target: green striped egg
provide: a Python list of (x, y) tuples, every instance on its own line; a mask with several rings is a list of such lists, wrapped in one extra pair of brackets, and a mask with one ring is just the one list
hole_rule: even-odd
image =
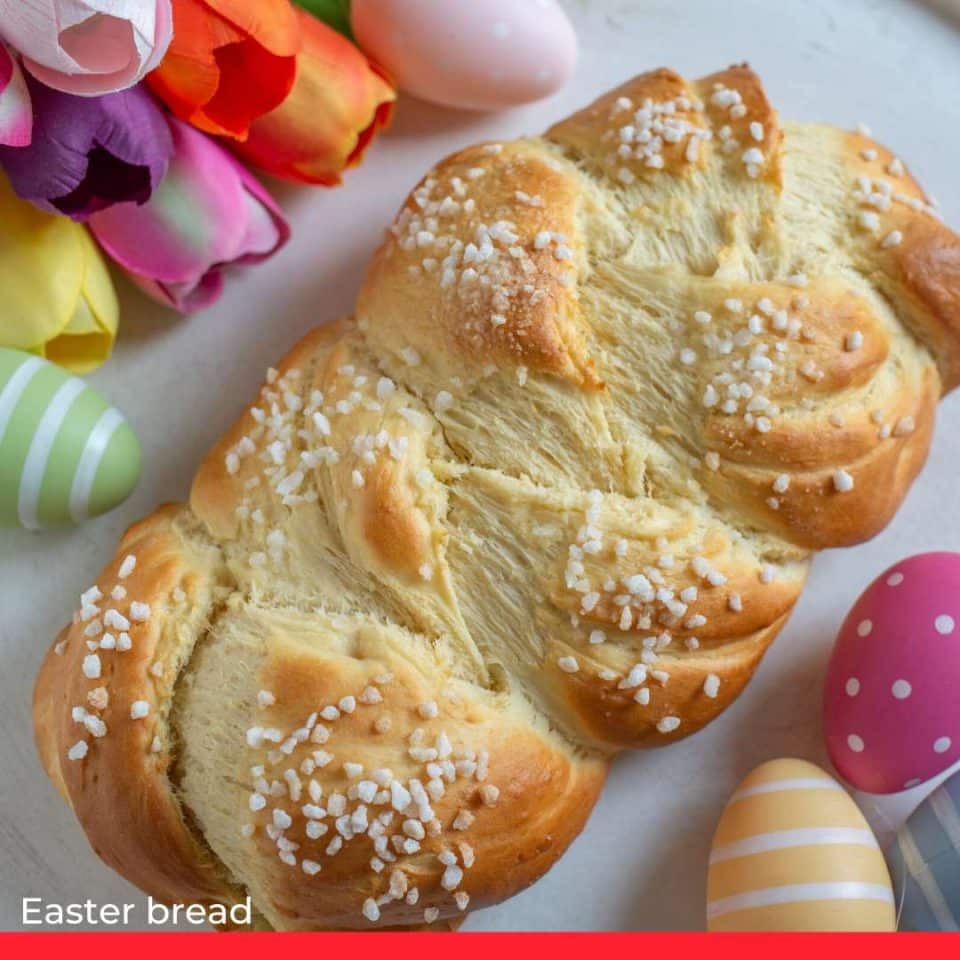
[(0, 348), (0, 526), (36, 529), (77, 523), (115, 508), (133, 491), (139, 476), (141, 455), (137, 438), (121, 414), (81, 380), (44, 359), (16, 350)]

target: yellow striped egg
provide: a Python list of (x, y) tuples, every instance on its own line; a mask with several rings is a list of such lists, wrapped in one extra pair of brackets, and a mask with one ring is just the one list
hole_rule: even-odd
[(82, 381), (47, 360), (16, 350), (0, 348), (0, 527), (20, 526), (30, 529), (67, 525), (108, 511), (126, 499), (135, 486), (140, 472), (140, 448), (136, 437), (122, 415)]
[(707, 887), (707, 927), (712, 931), (890, 931), (896, 930), (894, 903), (888, 870), (875, 838), (859, 809), (838, 782), (812, 763), (794, 759), (779, 759), (761, 765), (745, 778), (727, 804), (712, 842)]

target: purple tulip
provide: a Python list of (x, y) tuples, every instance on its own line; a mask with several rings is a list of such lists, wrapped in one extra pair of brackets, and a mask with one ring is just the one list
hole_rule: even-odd
[(164, 176), (174, 147), (163, 111), (142, 86), (98, 97), (80, 97), (56, 91), (25, 75), (33, 106), (33, 139), (28, 147), (0, 147), (0, 162), (17, 194), (48, 212), (63, 214), (80, 221), (114, 204), (124, 202), (145, 203)]
[(182, 312), (193, 312), (214, 303), (222, 293), (225, 273), (237, 265), (258, 263), (275, 253), (289, 238), (290, 230), (275, 202), (236, 159), (199, 131), (170, 117), (174, 153), (167, 175), (149, 201), (141, 206), (129, 203), (114, 206), (92, 216), (88, 225), (105, 251), (130, 274), (133, 280), (152, 297)]

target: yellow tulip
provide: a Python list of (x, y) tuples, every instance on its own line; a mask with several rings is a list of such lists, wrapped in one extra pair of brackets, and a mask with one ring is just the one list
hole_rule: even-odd
[(0, 345), (33, 352), (78, 373), (87, 373), (101, 364), (111, 353), (117, 329), (118, 315), (117, 298), (103, 259), (87, 230), (71, 219), (45, 214), (15, 195), (4, 175), (0, 176)]

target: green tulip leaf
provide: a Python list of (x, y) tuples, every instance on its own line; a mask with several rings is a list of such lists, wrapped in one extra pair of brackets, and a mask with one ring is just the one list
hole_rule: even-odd
[(300, 6), (322, 21), (349, 38), (353, 39), (350, 24), (350, 0), (293, 0)]

